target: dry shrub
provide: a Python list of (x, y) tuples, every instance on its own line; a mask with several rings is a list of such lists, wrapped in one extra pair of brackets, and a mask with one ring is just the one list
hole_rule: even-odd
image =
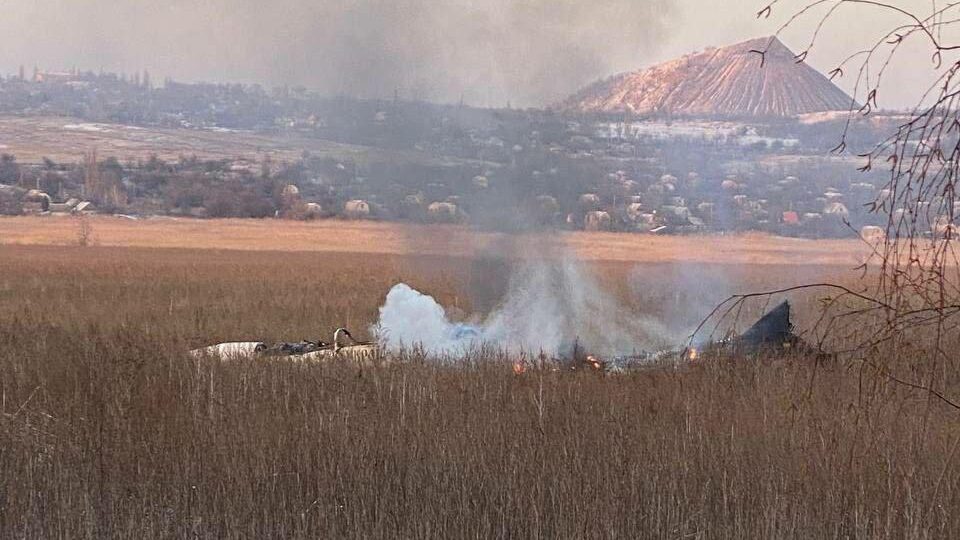
[[(473, 358), (462, 367), (442, 367), (414, 358), (404, 364), (361, 373), (343, 366), (298, 366), (279, 361), (189, 360), (183, 352), (195, 340), (265, 336), (293, 339), (329, 331), (341, 323), (357, 328), (374, 319), (383, 292), (396, 280), (409, 280), (450, 304), (470, 263), (443, 258), (412, 275), (409, 259), (312, 254), (0, 247), (0, 538), (96, 537), (255, 538), (424, 537), (955, 537), (959, 531), (960, 471), (953, 465), (960, 436), (956, 413), (914, 391), (847, 366), (763, 359), (603, 377), (592, 374), (531, 373), (516, 377), (496, 354)], [(626, 269), (612, 266), (606, 278), (614, 282)], [(745, 275), (742, 280), (763, 282), (771, 277)]]
[(93, 227), (90, 221), (86, 215), (80, 214), (75, 218), (77, 226), (77, 245), (81, 247), (88, 247), (93, 241)]

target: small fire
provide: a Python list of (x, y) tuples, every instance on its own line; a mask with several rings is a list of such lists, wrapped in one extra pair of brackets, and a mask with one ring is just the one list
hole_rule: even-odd
[(521, 375), (526, 373), (527, 369), (527, 364), (522, 361), (518, 361), (513, 364), (513, 370), (516, 375)]
[(692, 347), (688, 349), (687, 357), (689, 361), (695, 361), (697, 360), (699, 356), (699, 352), (697, 348)]
[(595, 370), (599, 371), (603, 371), (603, 365), (601, 361), (592, 355), (588, 355), (586, 359), (586, 363)]

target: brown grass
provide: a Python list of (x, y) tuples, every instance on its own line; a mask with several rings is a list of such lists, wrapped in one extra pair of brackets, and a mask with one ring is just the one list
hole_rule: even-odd
[[(196, 341), (262, 336), (288, 340), (327, 334), (341, 323), (359, 329), (375, 319), (377, 307), (390, 284), (402, 279), (437, 296), (445, 304), (472, 310), (471, 282), (500, 279), (502, 270), (463, 258), (357, 254), (90, 247), (0, 246), (0, 537), (5, 538), (337, 538), (538, 537), (561, 538), (825, 538), (850, 537), (951, 538), (960, 533), (957, 415), (921, 394), (833, 365), (775, 361), (729, 363), (607, 377), (550, 373), (515, 376), (494, 357), (473, 359), (456, 369), (418, 360), (361, 374), (346, 367), (288, 365), (281, 361), (222, 362), (187, 359), (183, 351)], [(666, 266), (607, 263), (598, 266), (604, 282), (638, 310), (660, 316), (687, 291), (667, 288)], [(795, 277), (834, 273), (836, 269), (768, 265), (740, 268), (731, 275), (741, 288), (764, 287)], [(631, 298), (624, 279), (639, 272), (651, 280), (640, 296)], [(720, 267), (697, 267), (705, 278)], [(98, 220), (94, 226), (98, 240), (106, 237)]]
[[(429, 226), (376, 222), (329, 220), (310, 222), (240, 219), (206, 220), (161, 218), (133, 221), (122, 217), (91, 217), (89, 222), (98, 245), (104, 246), (286, 251), (305, 251), (402, 255), (413, 254), (472, 256), (504, 243), (504, 235), (474, 232), (458, 226)], [(760, 234), (668, 237), (650, 235), (576, 232), (558, 234), (555, 238), (584, 260), (656, 263), (669, 262), (699, 262), (739, 264), (792, 264), (854, 267), (861, 264), (867, 251), (861, 242), (853, 240), (808, 240), (776, 237)], [(59, 217), (0, 217), (0, 245), (76, 245), (77, 226), (75, 221)], [(542, 239), (536, 238), (525, 247), (538, 254), (543, 252)], [(522, 255), (525, 250), (510, 246)]]

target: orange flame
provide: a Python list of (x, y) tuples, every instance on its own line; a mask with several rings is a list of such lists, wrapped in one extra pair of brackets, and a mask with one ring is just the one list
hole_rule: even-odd
[(516, 375), (521, 375), (527, 372), (527, 367), (526, 363), (518, 361), (513, 364), (513, 370)]
[(698, 349), (690, 347), (688, 350), (687, 356), (688, 360), (692, 361), (696, 361), (699, 357), (699, 353)]
[(595, 357), (591, 355), (586, 357), (586, 362), (595, 370), (602, 370), (603, 366), (602, 362)]

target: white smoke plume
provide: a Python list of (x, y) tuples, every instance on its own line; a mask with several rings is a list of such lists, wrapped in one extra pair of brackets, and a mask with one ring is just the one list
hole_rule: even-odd
[(476, 340), (480, 339), (480, 328), (450, 321), (443, 307), (432, 297), (424, 294), (403, 283), (394, 286), (388, 293), (384, 304), (380, 309), (379, 323), (372, 330), (388, 348), (395, 350), (401, 347), (421, 346), (430, 354), (456, 354), (462, 352)]
[(417, 291), (404, 284), (398, 284), (389, 293), (381, 309), (377, 330), (386, 347), (395, 350), (402, 346), (420, 345), (429, 354), (458, 354), (475, 345), (492, 345), (513, 351), (543, 352), (552, 355), (568, 353), (575, 343), (591, 352), (607, 355), (628, 354), (663, 347), (665, 330), (657, 320), (630, 313), (615, 299), (605, 292), (579, 262), (570, 259), (523, 261), (511, 277), (507, 293), (497, 308), (474, 324), (459, 323), (450, 320), (442, 306), (433, 298)]

